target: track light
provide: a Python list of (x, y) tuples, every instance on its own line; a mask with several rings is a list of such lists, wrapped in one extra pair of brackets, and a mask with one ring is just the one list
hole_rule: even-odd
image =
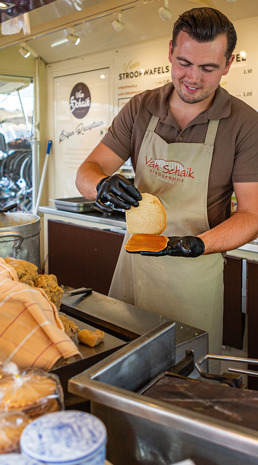
[(15, 6), (15, 4), (10, 2), (4, 2), (0, 1), (0, 9), (5, 9), (3, 10), (11, 8), (14, 6)]
[(29, 57), (30, 56), (30, 52), (29, 50), (22, 46), (20, 46), (18, 50), (19, 50), (20, 54), (25, 58)]
[(69, 41), (75, 45), (78, 45), (80, 42), (80, 37), (74, 33), (74, 28), (72, 28), (70, 33), (68, 33), (66, 37)]
[(164, 0), (164, 7), (160, 7), (158, 11), (159, 13), (160, 18), (165, 21), (170, 20), (172, 16), (172, 12), (171, 11), (168, 7), (168, 0)]
[(29, 57), (31, 55), (35, 58), (37, 58), (39, 56), (35, 50), (25, 42), (22, 42), (19, 47), (18, 49), (21, 55), (25, 58)]
[(113, 28), (116, 32), (120, 32), (124, 27), (125, 25), (123, 21), (121, 20), (122, 18), (122, 13), (120, 13), (122, 12), (118, 13), (118, 17), (111, 22)]

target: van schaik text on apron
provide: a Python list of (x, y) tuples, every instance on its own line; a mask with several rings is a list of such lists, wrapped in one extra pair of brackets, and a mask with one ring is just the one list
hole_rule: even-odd
[(169, 183), (179, 182), (183, 182), (185, 178), (189, 178), (194, 179), (194, 172), (191, 167), (186, 168), (180, 163), (176, 161), (169, 161), (162, 159), (158, 159), (156, 160), (151, 157), (150, 158), (145, 154), (145, 160), (146, 166), (150, 168), (150, 174), (160, 177), (162, 181), (171, 182)]
[[(124, 245), (130, 236), (127, 231), (112, 282), (109, 295), (115, 298), (164, 316), (171, 319), (209, 332), (209, 351), (216, 354), (220, 353), (222, 340), (223, 300), (223, 259), (221, 254), (202, 255), (196, 258), (187, 258), (166, 256), (160, 257), (143, 256), (138, 254), (130, 254), (125, 251)], [(157, 196), (163, 204), (167, 213), (167, 228), (163, 234), (167, 236), (181, 235), (197, 235), (209, 229), (207, 205), (208, 181), (215, 139), (219, 121), (210, 121), (204, 143), (167, 143), (154, 132), (159, 118), (153, 115), (144, 136), (139, 154), (135, 179), (135, 184), (141, 193), (148, 192)]]

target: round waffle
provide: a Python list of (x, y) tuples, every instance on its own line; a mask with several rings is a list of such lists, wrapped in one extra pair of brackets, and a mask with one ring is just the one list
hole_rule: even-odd
[(139, 203), (138, 207), (132, 207), (126, 211), (126, 221), (128, 230), (131, 235), (138, 234), (147, 234), (160, 235), (166, 229), (167, 223), (166, 211), (160, 200), (155, 196), (151, 194), (147, 193), (142, 193), (142, 199)]

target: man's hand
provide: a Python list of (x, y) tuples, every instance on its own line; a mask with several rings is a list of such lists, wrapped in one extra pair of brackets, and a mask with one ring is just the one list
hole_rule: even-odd
[(141, 255), (162, 256), (166, 255), (184, 257), (197, 257), (203, 254), (205, 250), (205, 246), (203, 241), (199, 237), (191, 236), (186, 236), (182, 237), (176, 236), (172, 236), (174, 237), (170, 237), (166, 248), (159, 252), (149, 252), (147, 251), (141, 252), (140, 251)]
[(104, 178), (100, 181), (96, 187), (97, 191), (97, 195), (95, 203), (96, 206), (103, 211), (111, 212), (115, 209), (123, 209), (127, 210), (131, 208), (131, 206), (137, 206), (139, 205), (138, 201), (142, 199), (141, 195), (133, 183), (120, 174), (116, 174), (109, 177)]

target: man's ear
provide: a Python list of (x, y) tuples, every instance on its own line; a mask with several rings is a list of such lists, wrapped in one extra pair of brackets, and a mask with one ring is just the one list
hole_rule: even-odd
[(223, 74), (224, 75), (228, 74), (230, 68), (235, 58), (235, 55), (231, 55), (231, 56), (228, 61), (227, 63), (224, 71)]
[(168, 57), (171, 64), (172, 61), (172, 40), (170, 40), (169, 43), (169, 52)]

